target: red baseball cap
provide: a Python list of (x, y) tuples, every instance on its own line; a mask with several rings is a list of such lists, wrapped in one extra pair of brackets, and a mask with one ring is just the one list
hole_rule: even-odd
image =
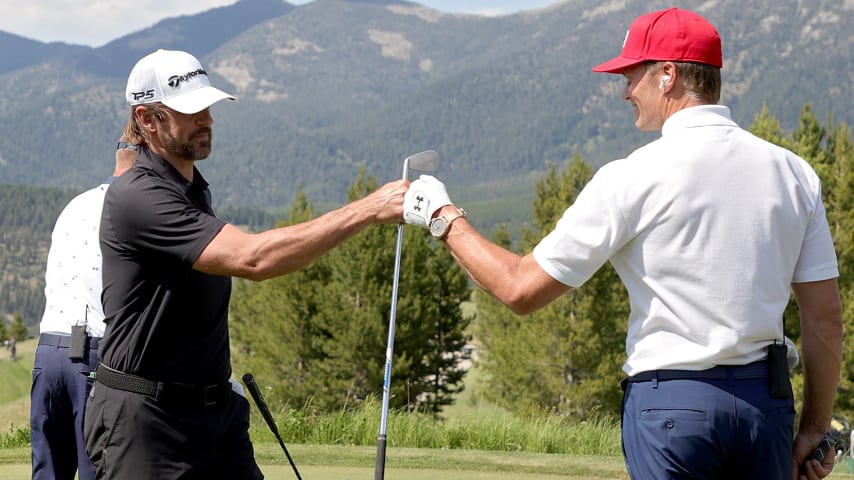
[(721, 68), (722, 64), (721, 38), (715, 28), (699, 14), (687, 10), (671, 8), (642, 15), (633, 21), (626, 35), (620, 55), (593, 68), (593, 72), (621, 73), (627, 68), (646, 61), (675, 61), (707, 64)]

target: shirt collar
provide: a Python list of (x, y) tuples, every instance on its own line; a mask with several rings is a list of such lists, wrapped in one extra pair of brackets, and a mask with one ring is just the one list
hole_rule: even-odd
[(668, 118), (663, 125), (661, 132), (663, 137), (672, 134), (681, 129), (708, 126), (722, 126), (737, 127), (738, 125), (732, 120), (730, 110), (728, 107), (720, 105), (703, 105), (685, 108), (675, 113)]
[(193, 182), (189, 181), (182, 175), (167, 161), (161, 156), (147, 148), (142, 147), (139, 152), (135, 165), (151, 170), (160, 176), (171, 180), (178, 184), (183, 186), (188, 189), (194, 186), (201, 189), (206, 189), (209, 185), (205, 179), (197, 169), (193, 166)]

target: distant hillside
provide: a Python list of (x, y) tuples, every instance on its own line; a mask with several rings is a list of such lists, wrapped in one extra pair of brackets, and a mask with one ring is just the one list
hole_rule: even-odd
[(43, 43), (5, 32), (0, 31), (0, 49), (3, 53), (0, 59), (0, 75), (22, 69), (45, 62), (56, 61), (64, 57), (73, 57), (87, 54), (90, 49), (86, 47), (69, 45), (62, 43)]
[[(5, 316), (16, 313), (20, 314), (28, 326), (37, 325), (44, 309), (44, 277), (46, 260), (53, 228), (57, 217), (65, 204), (74, 196), (75, 192), (52, 187), (37, 187), (0, 185), (0, 321), (4, 320)], [(31, 329), (32, 334), (38, 329)]]
[[(219, 86), (237, 95), (240, 100), (214, 106), (214, 154), (199, 166), (211, 183), (217, 204), (270, 208), (288, 204), (301, 183), (312, 202), (339, 203), (361, 163), (382, 182), (398, 177), (403, 157), (431, 147), (443, 158), (438, 173), (449, 185), (454, 198), (466, 199), (468, 190), (476, 190), (478, 202), (498, 197), (508, 188), (529, 185), (550, 162), (561, 164), (576, 151), (595, 166), (623, 155), (654, 136), (634, 131), (631, 109), (620, 99), (621, 77), (591, 73), (590, 67), (618, 53), (629, 22), (640, 14), (672, 5), (663, 0), (645, 2), (569, 0), (545, 9), (497, 18), (444, 14), (411, 2), (392, 0), (316, 0), (299, 8), (277, 0), (244, 0), (233, 5), (192, 16), (170, 19), (95, 49), (25, 41), (21, 49), (39, 54), (0, 58), (0, 183), (64, 186), (81, 189), (97, 183), (110, 169), (113, 145), (129, 113), (123, 94), (128, 68), (145, 53), (159, 47), (185, 49), (200, 55)], [(717, 26), (723, 38), (725, 60), (723, 102), (732, 107), (736, 120), (748, 126), (765, 102), (787, 131), (796, 127), (800, 108), (809, 101), (822, 119), (828, 114), (852, 124), (852, 36), (848, 30), (854, 19), (854, 5), (848, 0), (683, 1), (683, 7), (698, 10)], [(2, 51), (14, 39), (0, 35)]]

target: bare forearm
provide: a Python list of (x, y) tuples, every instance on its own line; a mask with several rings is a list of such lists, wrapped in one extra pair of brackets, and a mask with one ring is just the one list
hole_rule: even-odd
[(477, 284), (517, 314), (525, 314), (530, 313), (546, 305), (562, 294), (570, 290), (569, 286), (559, 283), (543, 271), (536, 263), (531, 255), (521, 256), (492, 243), (481, 235), (464, 219), (455, 221), (445, 241), (452, 255), (458, 263)]
[(804, 362), (804, 401), (800, 424), (801, 429), (824, 431), (828, 430), (839, 379), (842, 353), (842, 325), (841, 316), (837, 316), (833, 321), (819, 322), (811, 322), (812, 327), (803, 329), (802, 343)]
[(257, 265), (254, 279), (259, 280), (272, 278), (300, 270), (373, 223), (372, 218), (365, 215), (352, 205), (347, 205), (312, 220), (289, 226), (271, 230), (258, 234), (257, 250), (248, 258), (255, 258), (246, 263)]
[(842, 325), (841, 306), (836, 279), (826, 281), (792, 285), (800, 307), (804, 372), (804, 401), (799, 430), (821, 433), (826, 432), (829, 426), (841, 368), (842, 348)]
[(508, 299), (508, 285), (513, 277), (515, 269), (520, 261), (521, 257), (488, 241), (481, 235), (464, 219), (459, 219), (453, 225), (445, 241), (453, 257), (475, 283), (501, 300)]
[(309, 221), (256, 234), (248, 234), (231, 225), (226, 225), (204, 250), (194, 264), (195, 269), (212, 274), (234, 276), (256, 280), (262, 280), (297, 271), (371, 224), (398, 223), (402, 221), (402, 197), (408, 185), (407, 181), (398, 181), (387, 184), (369, 195)]

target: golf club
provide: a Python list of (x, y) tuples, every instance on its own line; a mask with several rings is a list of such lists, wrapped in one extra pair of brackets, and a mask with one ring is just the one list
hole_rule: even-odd
[(243, 381), (254, 400), (263, 417), (284, 451), (291, 466), (298, 480), (302, 480), (301, 476), (284, 443), (279, 433), (275, 422), (270, 411), (263, 398), (258, 387), (255, 382), (252, 373), (247, 373), (242, 376)]
[[(378, 439), (375, 475), (375, 480), (383, 480), (384, 476), (387, 434), (387, 427), (389, 403), (392, 356), (394, 341), (396, 313), (403, 234), (403, 223), (398, 226), (395, 260), (394, 266), (392, 296), (391, 301), (388, 337), (384, 374), (383, 393), (380, 428)], [(435, 151), (429, 150), (408, 156), (404, 161), (402, 178), (407, 179), (409, 169), (425, 172), (434, 172), (438, 166), (439, 156)]]

